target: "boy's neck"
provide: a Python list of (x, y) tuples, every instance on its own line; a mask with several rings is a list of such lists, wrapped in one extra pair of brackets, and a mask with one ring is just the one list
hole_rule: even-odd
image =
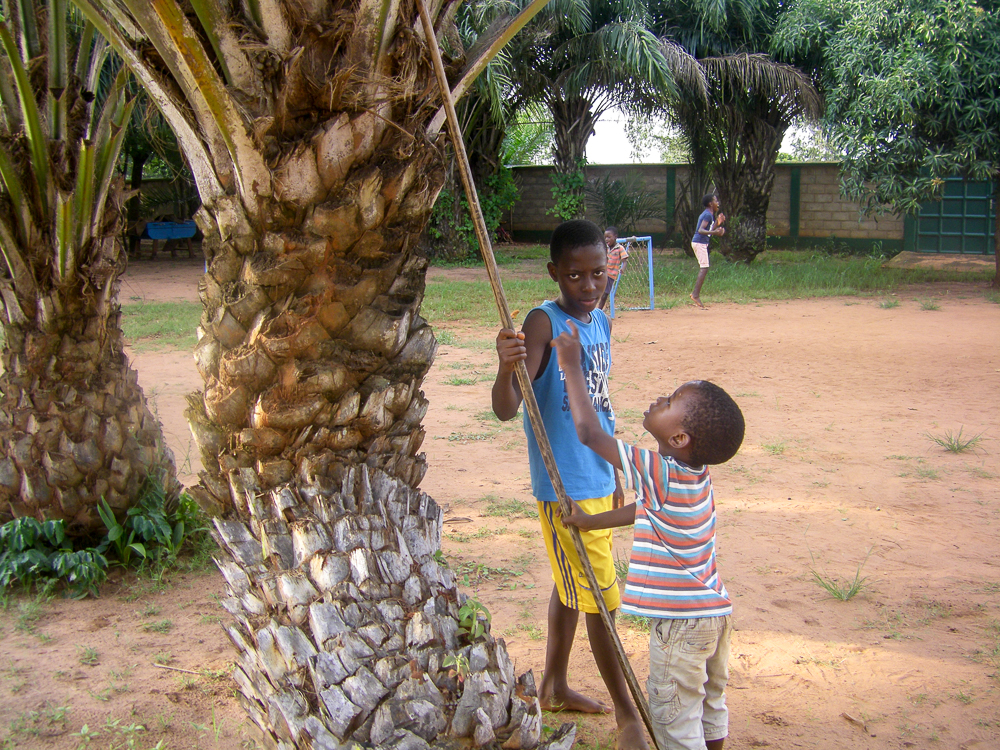
[(573, 313), (561, 296), (555, 300), (556, 305), (560, 308), (561, 311), (572, 317), (582, 323), (587, 324), (591, 323), (592, 313)]

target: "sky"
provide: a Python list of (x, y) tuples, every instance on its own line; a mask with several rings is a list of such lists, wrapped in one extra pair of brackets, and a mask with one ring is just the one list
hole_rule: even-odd
[(599, 119), (595, 126), (595, 132), (588, 141), (586, 152), (587, 164), (625, 164), (642, 162), (632, 158), (632, 147), (626, 136), (624, 124), (625, 120), (623, 115), (616, 110), (610, 110)]

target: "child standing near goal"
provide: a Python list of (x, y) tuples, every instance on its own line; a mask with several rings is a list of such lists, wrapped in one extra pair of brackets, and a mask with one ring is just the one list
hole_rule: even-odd
[(616, 281), (619, 277), (629, 256), (629, 253), (626, 246), (618, 242), (618, 229), (614, 226), (608, 226), (604, 233), (604, 237), (607, 248), (607, 282), (605, 290), (600, 302), (599, 309), (604, 310)]

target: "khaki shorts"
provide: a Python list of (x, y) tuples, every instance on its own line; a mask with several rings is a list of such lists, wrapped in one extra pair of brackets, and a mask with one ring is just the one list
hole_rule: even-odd
[(702, 244), (700, 243), (692, 243), (692, 248), (701, 268), (709, 268), (709, 247), (707, 243)]
[[(567, 527), (561, 521), (558, 502), (538, 502), (539, 516), (546, 548), (549, 557), (553, 578), (561, 603), (566, 607), (587, 613), (598, 613), (598, 608)], [(619, 608), (621, 600), (612, 552), (612, 529), (579, 531), (608, 609), (613, 611)], [(613, 509), (612, 495), (604, 497), (579, 501), (580, 507), (590, 515)]]
[(684, 619), (654, 619), (650, 621), (650, 670), (647, 685), (650, 713), (659, 746), (665, 750), (703, 750), (706, 742), (725, 738), (728, 734), (728, 710), (726, 705), (725, 688), (729, 677), (728, 665), (732, 627), (731, 616)]

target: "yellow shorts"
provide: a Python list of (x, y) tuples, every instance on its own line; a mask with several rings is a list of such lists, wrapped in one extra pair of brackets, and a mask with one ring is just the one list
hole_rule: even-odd
[[(597, 613), (598, 609), (567, 527), (562, 524), (557, 502), (538, 502), (539, 517), (552, 571), (552, 575), (560, 600), (564, 606), (587, 613)], [(621, 601), (612, 552), (612, 529), (603, 529), (580, 532), (607, 607), (611, 611), (618, 609)], [(580, 501), (579, 506), (590, 515), (612, 509), (612, 495)]]

